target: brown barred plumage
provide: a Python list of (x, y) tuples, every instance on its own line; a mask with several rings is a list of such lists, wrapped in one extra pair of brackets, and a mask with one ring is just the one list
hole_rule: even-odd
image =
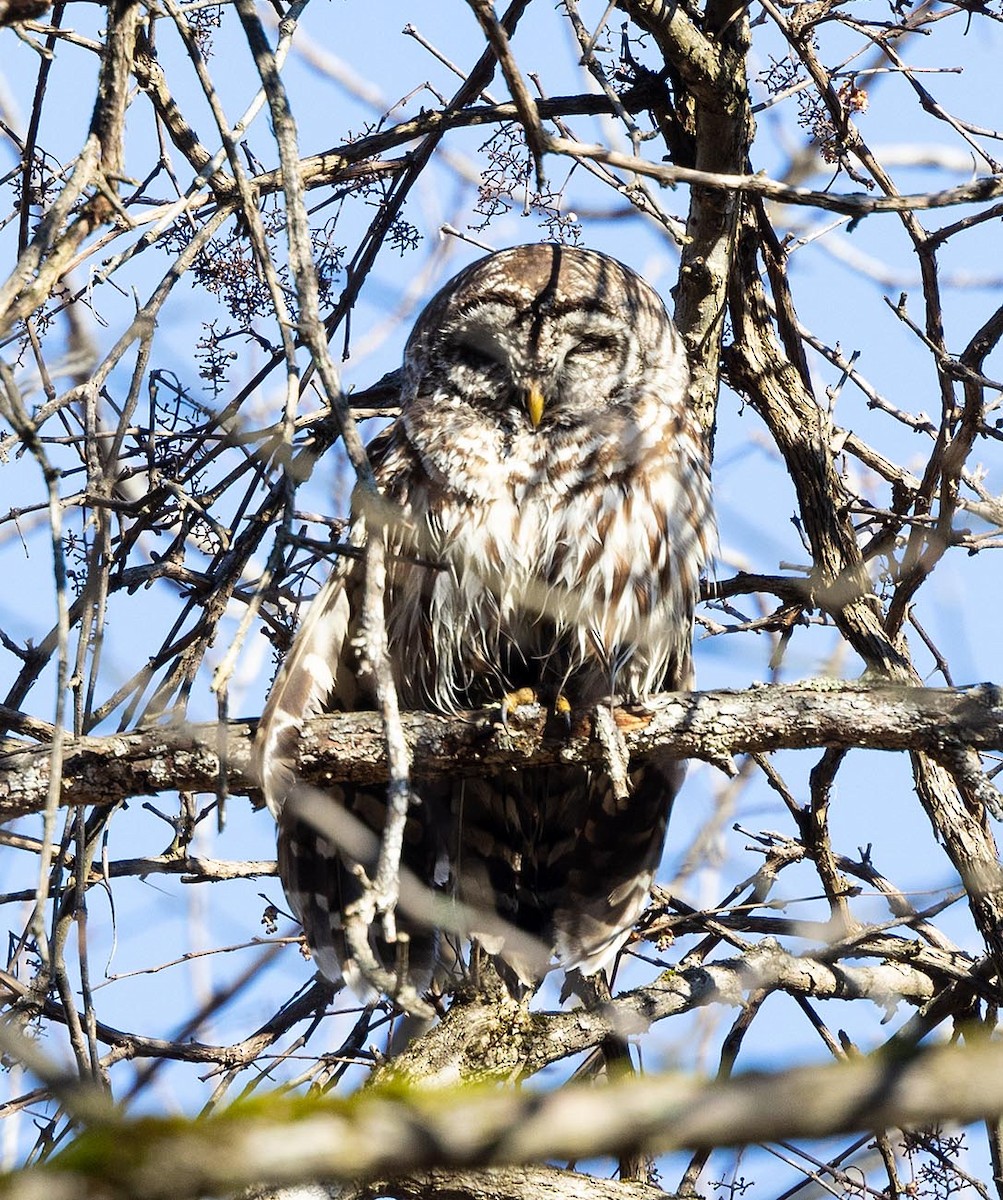
[[(370, 448), (377, 481), (401, 516), (387, 527), (389, 582), (386, 606), (390, 651), (402, 706), (440, 712), (491, 703), (526, 685), (547, 703), (562, 695), (575, 707), (691, 686), (692, 611), (713, 536), (706, 443), (687, 402), (688, 371), (680, 339), (655, 291), (629, 269), (599, 252), (533, 244), (499, 252), (472, 264), (444, 287), (421, 314), (406, 347), (400, 417)], [(618, 802), (605, 776), (573, 765), (428, 785), (410, 819), (404, 861), (414, 873), (542, 939), (561, 963), (591, 973), (610, 963), (645, 904), (682, 767), (657, 756), (633, 772), (629, 800)], [(324, 974), (353, 973), (340, 933), (339, 913), (357, 892), (357, 880), (334, 847), (312, 829), (281, 814), (295, 781), (291, 760), (301, 719), (319, 712), (373, 707), (373, 698), (358, 668), (354, 634), (360, 608), (360, 564), (341, 560), (309, 610), (269, 699), (259, 734), (261, 778), (269, 804), (279, 820), (279, 861), (285, 888)], [(338, 787), (330, 795), (378, 832), (384, 799), (377, 788)], [(434, 966), (434, 934), (411, 928), (411, 970), (418, 980)], [(523, 976), (532, 972), (495, 935), (482, 941)]]

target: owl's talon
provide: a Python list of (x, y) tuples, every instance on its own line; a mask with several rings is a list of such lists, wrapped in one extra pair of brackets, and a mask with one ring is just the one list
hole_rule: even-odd
[[(522, 687), (506, 693), (502, 698), (500, 705), (501, 722), (504, 726), (519, 709), (540, 706), (542, 702), (535, 690), (529, 687)], [(562, 693), (558, 693), (551, 707), (551, 715), (558, 720), (570, 730), (572, 713), (571, 704)]]
[(534, 690), (529, 687), (522, 687), (507, 693), (502, 697), (500, 708), (502, 726), (508, 724), (510, 718), (520, 708), (538, 704), (538, 699)]

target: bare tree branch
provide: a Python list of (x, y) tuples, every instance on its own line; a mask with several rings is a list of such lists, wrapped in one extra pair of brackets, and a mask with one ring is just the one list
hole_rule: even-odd
[[(711, 1083), (680, 1075), (635, 1077), (600, 1088), (578, 1085), (545, 1096), (522, 1091), (368, 1092), (349, 1101), (274, 1101), (196, 1122), (146, 1117), (139, 1123), (111, 1119), (50, 1165), (31, 1168), (2, 1183), (4, 1200), (142, 1196), (155, 1200), (175, 1200), (266, 1181), (287, 1186), (301, 1181), (370, 1178), (432, 1168), (499, 1166), (634, 1150), (694, 1149), (995, 1117), (1003, 1113), (1003, 1046), (989, 1043), (975, 1046), (943, 1046), (898, 1058), (876, 1055), (826, 1067), (804, 1067), (774, 1074), (750, 1073)], [(134, 1148), (126, 1157), (115, 1151), (123, 1141)]]
[[(821, 680), (797, 685), (763, 687), (744, 692), (678, 693), (654, 698), (642, 708), (616, 711), (626, 746), (632, 757), (668, 748), (680, 757), (720, 762), (735, 754), (826, 746), (896, 751), (947, 748), (964, 745), (976, 750), (1003, 750), (1003, 692), (989, 684), (953, 689), (877, 686)], [(416, 712), (401, 713), (404, 736), (418, 778), (447, 774), (478, 775), (508, 767), (553, 764), (569, 758), (601, 766), (608, 752), (588, 713), (575, 713), (568, 738), (546, 734), (547, 714), (539, 706), (521, 709), (503, 727), (494, 709), (447, 716)], [(127, 797), (173, 790), (213, 790), (220, 769), (216, 725), (165, 725), (104, 737), (66, 739), (62, 780), (64, 804), (110, 804)], [(388, 779), (385, 740), (380, 714), (359, 712), (312, 719), (303, 729), (297, 771), (304, 781), (318, 788), (335, 781), (374, 782)], [(0, 745), (0, 814), (4, 818), (40, 810), (46, 796), (48, 749), (8, 740)], [(257, 786), (250, 767), (255, 722), (231, 721), (226, 734), (226, 759), (230, 791), (236, 794), (257, 795)]]

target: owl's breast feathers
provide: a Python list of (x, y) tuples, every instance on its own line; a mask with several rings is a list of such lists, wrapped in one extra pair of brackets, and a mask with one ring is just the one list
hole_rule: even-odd
[[(615, 694), (633, 698), (689, 684), (689, 642), (700, 573), (710, 555), (709, 484), (699, 432), (687, 413), (670, 416), (657, 396), (629, 414), (612, 413), (576, 439), (559, 430), (522, 432), (505, 455), (499, 455), (497, 431), (487, 426), (480, 441), (469, 437), (460, 456), (451, 442), (420, 438), (417, 447), (400, 424), (376, 467), (384, 492), (401, 506), (401, 519), (387, 534), (394, 561), (388, 607), (390, 641), (428, 647), (418, 661), (404, 653), (398, 683), (405, 701), (446, 711), (500, 697), (506, 691), (556, 680), (573, 702), (587, 704)], [(503, 673), (514, 647), (519, 649), (513, 678)]]

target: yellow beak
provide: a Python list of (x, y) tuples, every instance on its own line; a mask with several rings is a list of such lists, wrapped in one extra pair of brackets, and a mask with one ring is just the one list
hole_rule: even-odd
[(540, 386), (534, 382), (527, 388), (525, 399), (525, 406), (531, 422), (534, 428), (538, 426), (542, 418), (545, 405), (545, 400)]

